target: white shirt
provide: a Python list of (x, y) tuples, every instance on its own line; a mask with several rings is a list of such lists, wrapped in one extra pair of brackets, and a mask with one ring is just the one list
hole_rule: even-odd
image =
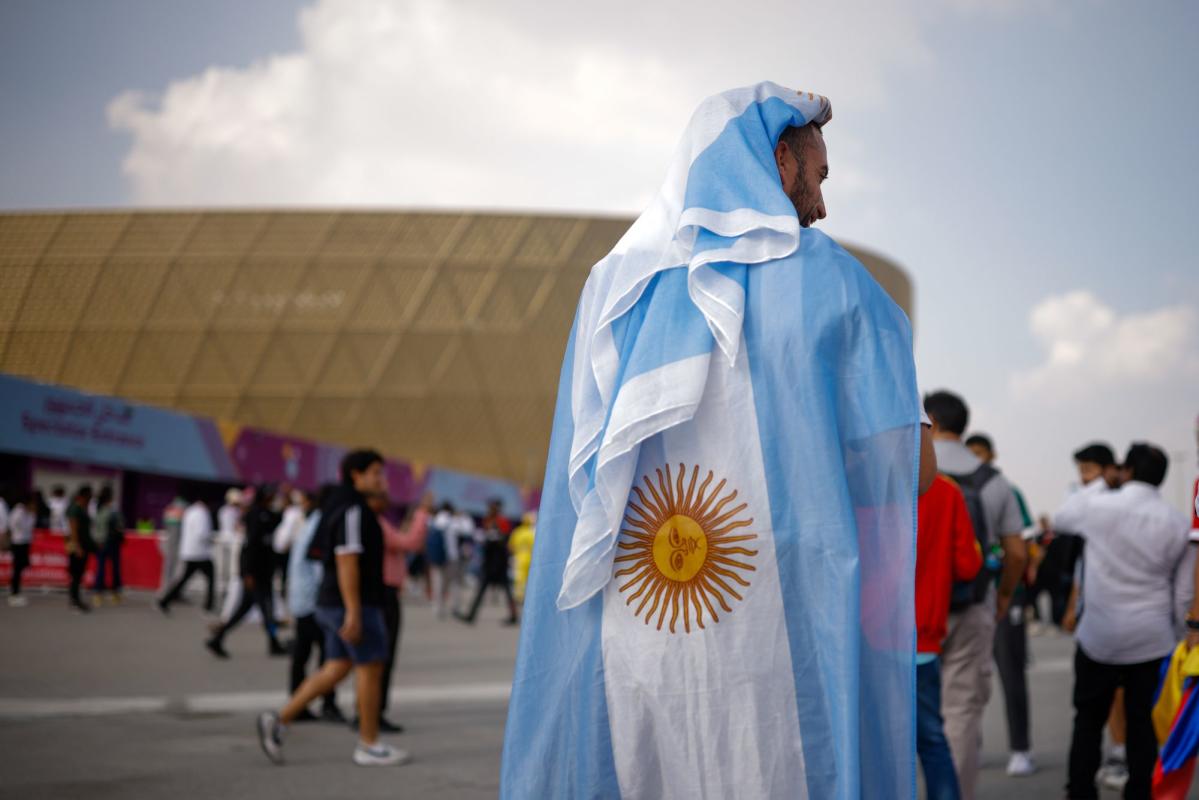
[(50, 519), (49, 521), (50, 529), (56, 532), (62, 533), (67, 531), (66, 511), (69, 505), (69, 500), (65, 497), (56, 497), (52, 496), (47, 501), (47, 505), (50, 510)]
[(468, 514), (464, 512), (458, 512), (454, 516), (447, 534), (447, 545), (448, 557), (456, 561), (461, 557), (459, 546), (463, 538), (474, 538), (476, 531), (474, 519)]
[(18, 503), (12, 509), (8, 521), (12, 544), (28, 544), (32, 542), (35, 523), (35, 514), (24, 503)]
[(1076, 636), (1079, 646), (1095, 661), (1113, 665), (1142, 663), (1168, 655), (1176, 645), (1178, 610), (1188, 604), (1193, 588), (1190, 580), (1188, 550), (1189, 520), (1163, 500), (1157, 488), (1135, 480), (1112, 492), (1090, 485), (1072, 495), (1054, 517), (1054, 528), (1076, 532), (1086, 539), (1082, 616)]
[(188, 506), (184, 512), (181, 522), (179, 558), (185, 561), (204, 561), (212, 559), (212, 522), (210, 513), (206, 505), (201, 502), (197, 502)]
[(301, 505), (290, 505), (283, 512), (281, 520), (274, 533), (272, 545), (276, 553), (288, 553), (305, 526), (305, 514)]
[(218, 510), (218, 517), (219, 529), (222, 534), (232, 535), (237, 533), (239, 529), (242, 511), (238, 506), (230, 504), (225, 504)]

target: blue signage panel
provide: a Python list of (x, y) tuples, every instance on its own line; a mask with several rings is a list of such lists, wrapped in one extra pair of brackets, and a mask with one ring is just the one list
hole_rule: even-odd
[(238, 477), (214, 423), (210, 420), (56, 386), (37, 383), (0, 373), (0, 451), (119, 467), (148, 472), (206, 480), (235, 482)]

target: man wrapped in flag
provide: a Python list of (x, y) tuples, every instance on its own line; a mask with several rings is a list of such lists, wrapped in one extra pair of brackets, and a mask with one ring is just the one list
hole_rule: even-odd
[(914, 541), (917, 491), (936, 474), (922, 426), (908, 320), (852, 255), (809, 226), (826, 215), (820, 185), (828, 173), (822, 129), (832, 116), (826, 98), (765, 83), (712, 96), (696, 110), (658, 196), (610, 253), (594, 267), (581, 296), (564, 361), (505, 740), (500, 794), (508, 798), (914, 798)]

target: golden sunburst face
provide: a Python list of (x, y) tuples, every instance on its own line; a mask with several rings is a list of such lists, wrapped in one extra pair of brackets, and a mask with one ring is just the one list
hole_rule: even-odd
[(740, 590), (750, 587), (749, 574), (757, 570), (751, 561), (759, 552), (743, 545), (758, 536), (744, 530), (753, 524), (753, 518), (745, 516), (746, 503), (730, 507), (737, 498), (737, 491), (726, 491), (726, 479), (711, 487), (715, 476), (711, 470), (700, 483), (700, 467), (694, 466), (688, 476), (686, 466), (679, 463), (677, 474), (672, 474), (671, 464), (655, 470), (656, 482), (647, 475), (633, 487), (618, 549), (616, 580), (629, 579), (618, 586), (620, 593), (631, 591), (625, 602), (647, 624), (655, 623), (658, 631), (667, 623), (669, 631), (691, 633), (693, 619), (698, 629), (705, 629), (705, 621), (720, 622), (720, 613), (732, 613), (731, 603), (743, 600)]

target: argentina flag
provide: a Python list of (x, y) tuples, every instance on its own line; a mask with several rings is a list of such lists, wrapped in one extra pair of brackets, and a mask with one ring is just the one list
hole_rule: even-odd
[(803, 227), (781, 184), (773, 150), (786, 127), (828, 122), (832, 111), (826, 98), (765, 83), (711, 97), (695, 112), (656, 200), (594, 269), (582, 293), (564, 359), (504, 745), (500, 795), (507, 798), (885, 798), (914, 796), (915, 722), (913, 573), (920, 416), (909, 321), (858, 261), (825, 234)]

